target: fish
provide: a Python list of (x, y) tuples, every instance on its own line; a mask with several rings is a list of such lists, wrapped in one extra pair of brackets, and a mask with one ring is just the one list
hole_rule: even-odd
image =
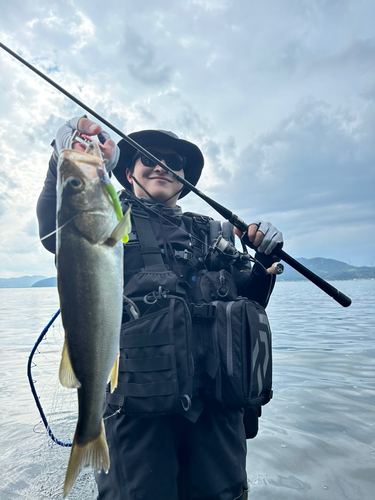
[(61, 151), (57, 171), (57, 239), (56, 254), (58, 289), (62, 322), (65, 336), (59, 373), (60, 383), (65, 387), (78, 389), (78, 417), (63, 489), (63, 497), (67, 496), (82, 469), (87, 466), (108, 472), (110, 465), (109, 453), (102, 416), (106, 389), (109, 380), (112, 393), (117, 385), (120, 335), (123, 305), (123, 244), (131, 230), (130, 208), (119, 222), (112, 201), (99, 176), (99, 170), (103, 171), (103, 164), (99, 149), (94, 154), (68, 149)]

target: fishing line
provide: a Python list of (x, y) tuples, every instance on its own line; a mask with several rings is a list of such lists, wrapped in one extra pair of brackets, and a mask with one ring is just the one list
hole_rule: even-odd
[(68, 224), (75, 219), (78, 215), (77, 213), (76, 215), (75, 215), (65, 223), (61, 226), (55, 229), (55, 230), (41, 238), (40, 237), (40, 241), (42, 241), (51, 236), (55, 234), (59, 231), (61, 230)]
[(40, 122), (16, 99), (13, 97), (11, 93), (7, 90), (0, 84), (0, 86), (15, 102), (41, 126), (53, 137), (54, 137), (54, 134), (50, 133), (52, 132), (46, 128), (45, 125)]
[[(35, 73), (78, 105), (100, 121), (117, 134), (126, 142), (153, 162), (160, 166), (188, 189), (205, 201), (223, 217), (230, 222), (242, 232), (242, 238), (245, 244), (254, 249), (247, 237), (247, 232), (249, 225), (230, 210), (206, 195), (202, 192), (194, 185), (180, 176), (157, 158), (146, 149), (128, 136), (80, 100), (44, 74), (19, 55), (0, 42), (0, 47)], [(274, 254), (282, 260), (283, 260), (317, 286), (344, 307), (349, 307), (352, 300), (288, 254), (279, 246), (274, 249)]]
[[(51, 236), (55, 234), (57, 234), (57, 232), (61, 230), (68, 224), (77, 217), (78, 213), (69, 220), (61, 226), (55, 229), (55, 230), (41, 238), (37, 240), (22, 248), (22, 251), (27, 249), (37, 244)], [(16, 254), (13, 254), (8, 256), (4, 259), (0, 261), (0, 265), (1, 264), (14, 256)]]

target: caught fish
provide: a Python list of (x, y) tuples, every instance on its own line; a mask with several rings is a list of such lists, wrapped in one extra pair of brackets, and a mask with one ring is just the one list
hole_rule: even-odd
[(123, 240), (131, 230), (130, 211), (118, 222), (113, 203), (98, 174), (103, 167), (99, 148), (94, 149), (94, 155), (72, 150), (62, 150), (58, 168), (57, 193), (57, 260), (58, 288), (62, 321), (65, 332), (65, 338), (59, 375), (62, 386), (78, 389), (78, 419), (64, 485), (63, 497), (68, 494), (83, 467), (90, 465), (108, 472), (110, 465), (108, 448), (102, 416), (106, 385), (110, 379), (112, 392), (117, 385), (119, 341), (122, 315), (123, 293)]

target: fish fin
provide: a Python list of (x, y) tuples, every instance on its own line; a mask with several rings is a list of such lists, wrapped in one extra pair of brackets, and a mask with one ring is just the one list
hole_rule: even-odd
[(87, 466), (91, 466), (97, 470), (104, 469), (105, 473), (108, 472), (110, 465), (110, 459), (103, 420), (101, 423), (101, 432), (99, 436), (82, 447), (78, 444), (75, 436), (74, 438), (70, 457), (66, 474), (63, 492), (64, 499), (68, 494), (82, 469)]
[(118, 384), (119, 361), (120, 353), (120, 352), (118, 352), (115, 362), (111, 370), (109, 377), (108, 382), (110, 382), (110, 389), (111, 393), (115, 390)]
[(106, 242), (106, 244), (110, 246), (114, 246), (117, 242), (121, 240), (126, 244), (129, 239), (128, 235), (131, 231), (131, 224), (130, 207), (121, 220), (114, 229), (112, 233)]
[(80, 388), (81, 384), (77, 378), (74, 372), (72, 367), (69, 353), (66, 340), (65, 339), (62, 353), (62, 357), (60, 365), (59, 374), (59, 379), (62, 386), (69, 388)]

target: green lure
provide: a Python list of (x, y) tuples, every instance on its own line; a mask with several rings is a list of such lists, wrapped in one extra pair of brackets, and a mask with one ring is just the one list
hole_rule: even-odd
[[(122, 209), (117, 192), (112, 184), (108, 175), (102, 168), (97, 167), (97, 171), (99, 178), (108, 194), (114, 209), (117, 217), (119, 221), (123, 218), (123, 214)], [(129, 241), (129, 236), (127, 235), (123, 238), (123, 242), (126, 243)]]

